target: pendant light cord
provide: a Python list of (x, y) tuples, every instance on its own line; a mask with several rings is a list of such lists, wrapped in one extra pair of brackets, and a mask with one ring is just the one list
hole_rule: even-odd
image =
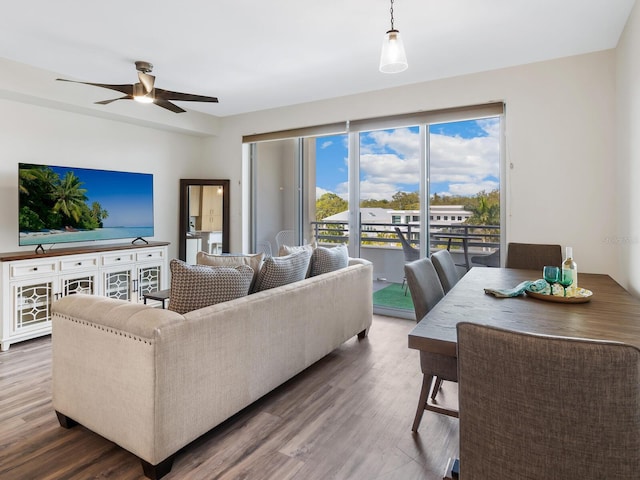
[(391, 24), (391, 30), (394, 30), (394, 18), (393, 14), (394, 10), (393, 9), (394, 0), (391, 0), (390, 14)]

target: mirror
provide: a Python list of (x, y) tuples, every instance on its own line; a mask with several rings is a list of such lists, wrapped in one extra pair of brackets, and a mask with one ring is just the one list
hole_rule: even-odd
[(229, 195), (230, 180), (194, 179), (180, 179), (180, 186), (179, 258), (190, 264), (196, 264), (196, 255), (199, 250), (211, 253), (229, 253)]

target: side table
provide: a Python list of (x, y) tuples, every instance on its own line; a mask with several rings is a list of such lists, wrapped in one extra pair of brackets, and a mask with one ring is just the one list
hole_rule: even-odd
[(167, 290), (163, 290), (147, 293), (143, 295), (143, 303), (147, 305), (147, 300), (153, 300), (161, 302), (163, 310), (166, 308), (166, 302), (170, 297), (170, 289), (165, 289)]

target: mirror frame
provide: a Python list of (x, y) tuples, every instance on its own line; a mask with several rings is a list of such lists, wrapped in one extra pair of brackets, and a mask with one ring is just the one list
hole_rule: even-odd
[(229, 242), (230, 234), (229, 229), (230, 211), (229, 207), (230, 193), (230, 180), (206, 179), (180, 179), (180, 202), (178, 258), (186, 262), (186, 245), (187, 233), (189, 230), (189, 186), (223, 186), (223, 207), (222, 230), (222, 253), (229, 253)]

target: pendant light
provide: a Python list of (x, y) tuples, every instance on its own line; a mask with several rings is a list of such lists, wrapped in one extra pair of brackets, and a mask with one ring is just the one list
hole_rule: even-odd
[(390, 16), (391, 20), (391, 29), (386, 32), (383, 42), (379, 68), (382, 73), (398, 73), (408, 69), (408, 64), (402, 40), (400, 36), (400, 32), (394, 28), (394, 23), (393, 8), (394, 0), (391, 0)]

